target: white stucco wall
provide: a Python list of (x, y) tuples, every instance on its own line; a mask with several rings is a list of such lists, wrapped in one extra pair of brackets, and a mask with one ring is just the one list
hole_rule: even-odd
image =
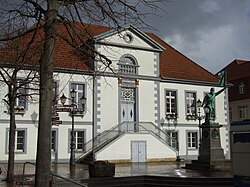
[[(89, 76), (77, 75), (73, 75), (70, 73), (54, 73), (54, 80), (58, 82), (59, 85), (58, 90), (59, 98), (64, 93), (66, 97), (70, 97), (70, 90), (69, 83), (74, 82), (81, 83), (86, 85), (86, 93), (87, 101), (86, 106), (86, 111), (84, 116), (75, 116), (75, 130), (84, 130), (86, 134), (85, 135), (85, 141), (92, 139), (92, 87), (92, 80)], [(23, 153), (16, 153), (15, 160), (19, 161), (30, 160), (35, 160), (36, 156), (37, 137), (38, 127), (38, 122), (39, 108), (38, 104), (39, 98), (36, 94), (31, 98), (33, 99), (28, 98), (28, 107), (23, 115), (17, 114), (16, 117), (16, 123), (17, 129), (25, 129), (27, 134), (25, 142), (26, 147), (26, 151)], [(58, 151), (57, 156), (59, 160), (68, 160), (69, 156), (70, 137), (69, 132), (72, 126), (72, 119), (68, 112), (59, 112), (59, 116), (63, 123), (58, 126), (52, 126), (52, 129), (57, 129), (58, 136), (57, 139), (57, 149)], [(6, 105), (2, 105), (1, 111), (0, 125), (0, 132), (3, 136), (0, 136), (0, 141), (2, 142), (2, 146), (0, 150), (0, 161), (6, 161), (8, 157), (7, 150), (7, 130), (9, 127), (8, 119), (9, 121), (9, 115), (3, 111), (7, 111)], [(1, 101), (7, 90), (7, 86), (1, 88)], [(66, 104), (71, 103), (67, 99)], [(33, 115), (38, 117), (35, 118), (34, 119)], [(60, 101), (57, 102), (60, 104)]]
[(146, 159), (157, 159), (162, 158), (160, 159), (167, 158), (176, 158), (176, 153), (160, 141), (150, 134), (126, 134), (114, 142), (113, 142), (103, 149), (98, 152), (96, 156), (97, 161), (98, 160), (131, 160), (131, 142), (134, 141), (146, 141)]
[(154, 117), (156, 110), (155, 112), (154, 103), (155, 99), (154, 92), (154, 82), (152, 81), (140, 81), (140, 84), (138, 88), (139, 96), (139, 118), (141, 122), (154, 122), (155, 120), (155, 115)]
[[(101, 40), (101, 42), (107, 43), (120, 44), (124, 45), (131, 46), (131, 45), (135, 47), (135, 46), (138, 47), (142, 48), (143, 47), (147, 48), (151, 48), (153, 47), (149, 45), (149, 44), (142, 40), (142, 38), (138, 37), (135, 33), (128, 30), (124, 31), (123, 31), (118, 34), (115, 34), (107, 37)], [(126, 34), (130, 34), (133, 38), (131, 43), (128, 43), (124, 41), (124, 37)]]
[[(197, 132), (199, 137), (199, 127), (198, 129), (199, 121), (197, 120), (186, 120), (186, 113), (185, 92), (187, 91), (196, 92), (197, 100), (199, 99), (203, 102), (204, 94), (210, 91), (211, 86), (194, 85), (184, 84), (162, 83), (160, 90), (160, 99), (161, 103), (164, 103), (160, 105), (160, 119), (162, 119), (164, 123), (163, 128), (166, 131), (178, 131), (179, 150), (180, 149), (179, 153), (182, 157), (187, 158), (193, 155), (198, 155), (198, 149), (189, 149), (187, 146), (187, 132)], [(215, 122), (216, 122), (224, 126), (220, 130), (221, 140), (221, 144), (225, 154), (228, 154), (228, 147), (229, 141), (228, 132), (225, 127), (228, 126), (226, 112), (227, 114), (227, 109), (225, 106), (226, 101), (225, 100), (225, 94), (224, 92), (219, 95), (215, 98), (216, 114), (216, 118)], [(165, 102), (166, 102), (165, 97), (165, 90), (177, 90), (177, 102), (178, 118), (174, 125), (173, 121), (165, 119)], [(202, 107), (201, 109), (201, 116), (205, 115)], [(215, 91), (218, 91), (222, 88), (218, 87), (215, 87)], [(204, 123), (204, 119), (202, 119), (200, 124)]]
[[(27, 135), (26, 146), (26, 151), (25, 153), (17, 152), (15, 155), (15, 160), (34, 160), (36, 156), (37, 135), (35, 132), (37, 131), (37, 127), (30, 124), (26, 124), (18, 123), (17, 121), (16, 125), (17, 129), (21, 129), (26, 130)], [(9, 125), (8, 123), (4, 124), (2, 122), (0, 130), (2, 144), (0, 151), (0, 161), (7, 161), (8, 159), (8, 144), (6, 143), (8, 136), (7, 132), (8, 134)]]
[(97, 131), (102, 132), (103, 130), (107, 130), (114, 126), (118, 124), (118, 97), (118, 85), (117, 78), (105, 77), (107, 78), (101, 77), (100, 80), (98, 79), (98, 89), (98, 98), (97, 105), (101, 107), (97, 108), (98, 112), (97, 118), (100, 120), (97, 125), (100, 125), (100, 129)]
[[(176, 90), (177, 92), (178, 122), (181, 123), (192, 124), (195, 122), (192, 120), (186, 120), (185, 97), (185, 93), (186, 91), (195, 92), (197, 97), (197, 101), (199, 99), (203, 102), (204, 94), (209, 92), (211, 87), (209, 86), (196, 85), (188, 84), (165, 83), (162, 83), (161, 86), (160, 96), (160, 100), (165, 103), (165, 90)], [(217, 96), (215, 100), (216, 112), (216, 122), (224, 125), (227, 124), (225, 113), (227, 112), (224, 105), (226, 101), (225, 102), (224, 96), (225, 96), (223, 91), (221, 94)], [(165, 118), (165, 105), (161, 105), (160, 108), (161, 114), (160, 119)], [(219, 87), (215, 87), (215, 91), (219, 91), (221, 88)], [(202, 107), (201, 110), (201, 115), (204, 116), (204, 112)], [(196, 123), (198, 124), (198, 120)]]
[[(136, 59), (139, 66), (138, 69), (138, 74), (140, 75), (151, 76), (157, 76), (156, 71), (157, 71), (156, 67), (159, 62), (158, 60), (158, 56), (155, 55), (160, 53), (158, 52), (154, 52), (155, 49), (143, 40), (137, 36), (133, 33), (129, 32), (134, 38), (132, 43), (127, 43), (123, 40), (122, 36), (123, 36), (125, 32), (120, 33), (120, 35), (113, 35), (106, 38), (101, 42), (103, 42), (108, 44), (110, 45), (101, 45), (99, 44), (95, 46), (97, 47), (99, 52), (107, 57), (111, 60), (112, 60), (112, 66), (111, 64), (112, 69), (116, 72), (118, 72), (118, 68), (117, 64), (123, 55), (124, 55), (128, 54), (132, 56)], [(105, 67), (102, 62), (98, 62), (98, 68), (101, 72)], [(124, 48), (120, 46), (124, 46), (122, 45), (129, 46), (125, 48)], [(107, 72), (112, 72), (108, 69), (106, 69)], [(147, 50), (144, 49), (147, 48)]]

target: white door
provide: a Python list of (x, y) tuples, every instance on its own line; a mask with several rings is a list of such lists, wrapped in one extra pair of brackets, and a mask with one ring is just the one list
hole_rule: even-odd
[(121, 130), (128, 131), (135, 131), (135, 107), (134, 88), (122, 88), (121, 91), (121, 124), (122, 122)]
[(135, 126), (134, 119), (134, 103), (122, 103), (121, 106), (121, 122), (123, 123), (122, 128), (122, 130), (129, 131), (134, 131)]
[(145, 162), (146, 158), (146, 142), (144, 141), (135, 141), (131, 142), (131, 156), (132, 162)]

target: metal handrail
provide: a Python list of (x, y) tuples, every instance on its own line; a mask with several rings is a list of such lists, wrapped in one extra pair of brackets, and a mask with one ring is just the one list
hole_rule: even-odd
[(146, 131), (153, 134), (159, 138), (159, 140), (160, 140), (164, 143), (170, 147), (175, 151), (177, 151), (176, 147), (173, 147), (171, 143), (171, 142), (176, 144), (176, 140), (172, 137), (170, 137), (167, 133), (157, 126), (155, 125), (151, 122), (140, 122), (139, 125), (139, 131), (143, 131), (142, 132)]
[[(50, 175), (52, 176), (51, 180), (54, 181), (54, 177), (57, 177), (69, 182), (80, 186), (87, 187), (88, 187), (87, 185), (83, 184), (80, 183), (67, 178), (61, 176), (57, 174), (51, 172)], [(25, 169), (27, 164), (32, 164), (30, 165), (36, 166), (36, 164), (28, 161), (26, 161), (23, 165), (22, 181), (22, 184), (24, 184), (24, 180), (25, 176), (24, 178), (25, 173)]]
[[(168, 135), (167, 133), (157, 126), (151, 122), (139, 122), (139, 126), (138, 124), (139, 129), (136, 129), (136, 122), (126, 122), (126, 121), (119, 124), (117, 125), (108, 130), (104, 131), (98, 135), (94, 138), (94, 145), (93, 147), (93, 140), (91, 139), (87, 142), (84, 145), (84, 154), (80, 155), (77, 159), (78, 160), (82, 158), (85, 155), (91, 152), (93, 148), (94, 147), (94, 151), (95, 150), (99, 149), (104, 146), (108, 143), (121, 135), (121, 134), (129, 132), (132, 133), (143, 132), (147, 132), (153, 134), (158, 138), (164, 143), (169, 146), (175, 151), (177, 151), (176, 147), (172, 147), (171, 142), (176, 144), (176, 140)], [(130, 124), (135, 124), (133, 125)]]
[[(93, 146), (92, 143), (93, 145), (93, 140), (91, 139), (85, 143), (84, 146), (83, 151), (84, 149), (84, 153), (88, 153), (88, 152), (92, 151)], [(97, 141), (98, 138), (103, 136), (112, 130), (108, 130), (110, 131), (104, 131), (94, 138), (94, 142), (98, 142)]]
[[(108, 141), (109, 141), (121, 133), (120, 128), (123, 124), (119, 124), (115, 126), (108, 130), (104, 131), (98, 135), (94, 138), (94, 149), (95, 149), (103, 144)], [(90, 140), (84, 144), (84, 152), (87, 153), (91, 151), (92, 151), (93, 147), (93, 141), (92, 139)]]
[(29, 164), (35, 166), (36, 166), (35, 163), (29, 162), (30, 161), (26, 161), (23, 165), (23, 169), (22, 178), (22, 184), (24, 184), (24, 178), (26, 165)]
[[(104, 145), (106, 145), (107, 142), (109, 142), (115, 138), (120, 136), (122, 134), (126, 132), (128, 132), (128, 124), (127, 122), (123, 122), (123, 123), (117, 125), (108, 130), (104, 131), (95, 137), (94, 138), (94, 145), (93, 147), (93, 140), (91, 139), (87, 142), (84, 145), (84, 153), (77, 158), (76, 160), (83, 158), (81, 157), (91, 152), (93, 148), (94, 147), (94, 151), (95, 150)], [(130, 124), (135, 122), (129, 122)], [(126, 127), (127, 125), (127, 129)]]

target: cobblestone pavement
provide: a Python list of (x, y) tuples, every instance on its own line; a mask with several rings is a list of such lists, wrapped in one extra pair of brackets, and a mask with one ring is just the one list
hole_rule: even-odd
[[(221, 171), (211, 172), (192, 170), (185, 169), (181, 168), (186, 164), (183, 162), (156, 162), (154, 163), (134, 163), (120, 164), (116, 164), (115, 173), (115, 177), (129, 176), (150, 175), (164, 176), (177, 177), (214, 177), (227, 178), (232, 177), (231, 171)], [(56, 174), (68, 179), (77, 180), (82, 179), (86, 179), (89, 177), (88, 172), (88, 165), (84, 164), (76, 164), (75, 171), (70, 173), (69, 164), (52, 164), (52, 168), (51, 171)], [(2, 173), (0, 176), (0, 187), (12, 187), (16, 185), (7, 185), (4, 179), (6, 178), (7, 170), (7, 164), (0, 164), (1, 169), (2, 167)], [(25, 168), (25, 175), (31, 175), (35, 173), (35, 166), (27, 164)], [(15, 175), (21, 176), (23, 172), (23, 164), (15, 164)]]

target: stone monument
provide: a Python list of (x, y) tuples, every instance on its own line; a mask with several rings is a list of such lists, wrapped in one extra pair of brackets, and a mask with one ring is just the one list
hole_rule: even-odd
[(202, 105), (204, 108), (205, 114), (206, 114), (205, 118), (205, 122), (200, 125), (199, 128), (201, 128), (202, 134), (199, 146), (199, 153), (198, 160), (192, 160), (192, 164), (187, 164), (186, 163), (185, 168), (189, 169), (206, 170), (212, 171), (213, 170), (222, 170), (226, 168), (228, 164), (225, 161), (224, 151), (223, 150), (221, 146), (220, 131), (220, 127), (222, 126), (217, 123), (215, 123), (213, 119), (215, 115), (214, 109), (215, 105), (215, 97), (221, 93), (226, 89), (224, 88), (217, 92), (214, 91), (214, 88), (211, 88), (210, 92), (205, 96)]

